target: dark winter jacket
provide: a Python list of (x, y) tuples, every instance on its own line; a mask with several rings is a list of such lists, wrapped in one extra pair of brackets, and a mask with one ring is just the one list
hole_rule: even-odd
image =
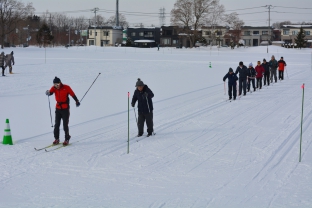
[(276, 59), (272, 60), (270, 60), (269, 65), (272, 69), (277, 69), (278, 65), (278, 61), (277, 63)]
[(261, 65), (258, 66), (258, 64), (255, 68), (256, 74), (256, 78), (262, 78), (265, 71), (263, 66)]
[(249, 73), (247, 68), (244, 64), (241, 69), (240, 66), (238, 66), (235, 72), (236, 76), (239, 72), (239, 78), (242, 79), (246, 79)]
[(0, 66), (4, 66), (5, 56), (3, 51), (0, 55)]
[(265, 71), (265, 74), (270, 74), (270, 71), (269, 64), (267, 61), (266, 63), (262, 63), (262, 65)]
[(248, 68), (248, 77), (250, 77), (254, 78), (256, 76), (256, 72), (254, 68), (252, 67), (250, 68)]
[(235, 86), (236, 84), (236, 82), (238, 79), (237, 75), (235, 73), (229, 74), (231, 73), (228, 73), (224, 76), (223, 81), (225, 81), (228, 77), (228, 85), (231, 86)]
[(131, 104), (134, 106), (136, 102), (137, 100), (138, 102), (138, 112), (145, 114), (147, 114), (153, 111), (153, 104), (152, 99), (154, 96), (153, 92), (149, 89), (147, 85), (144, 85), (142, 92), (141, 90), (140, 92), (137, 88), (134, 92)]
[(283, 60), (279, 60), (278, 63), (278, 67), (279, 71), (284, 71), (285, 66), (287, 66), (285, 61)]
[(11, 54), (7, 54), (5, 57), (7, 58), (5, 58), (6, 64), (6, 66), (11, 66), (12, 62), (14, 66), (15, 62), (14, 61), (14, 57), (12, 53)]

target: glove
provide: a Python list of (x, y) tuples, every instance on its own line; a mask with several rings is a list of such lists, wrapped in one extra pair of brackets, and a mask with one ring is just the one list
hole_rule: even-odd
[(52, 95), (51, 94), (49, 90), (48, 90), (44, 93), (48, 96)]
[(78, 100), (76, 103), (76, 107), (79, 107), (80, 106), (80, 102)]
[(131, 106), (134, 107), (135, 107), (135, 104), (131, 103)]

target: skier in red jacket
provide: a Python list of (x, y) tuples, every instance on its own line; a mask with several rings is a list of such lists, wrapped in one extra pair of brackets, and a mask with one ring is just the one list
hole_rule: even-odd
[(46, 91), (46, 95), (50, 96), (54, 93), (55, 94), (55, 98), (57, 102), (56, 105), (55, 117), (54, 134), (55, 140), (53, 143), (54, 145), (59, 144), (59, 135), (60, 131), (59, 129), (61, 121), (62, 118), (63, 122), (63, 128), (65, 132), (65, 140), (62, 145), (68, 145), (69, 141), (71, 137), (69, 134), (69, 126), (68, 128), (70, 112), (69, 99), (68, 95), (70, 95), (76, 102), (76, 106), (79, 107), (80, 103), (78, 99), (72, 89), (68, 85), (62, 84), (60, 79), (56, 76), (53, 81), (54, 85), (50, 88), (52, 89)]
[(260, 60), (259, 62), (258, 60), (257, 65), (255, 68), (256, 74), (257, 84), (256, 82), (256, 87), (260, 89), (262, 88), (262, 79), (263, 75), (265, 72), (265, 70), (263, 66), (262, 67)]

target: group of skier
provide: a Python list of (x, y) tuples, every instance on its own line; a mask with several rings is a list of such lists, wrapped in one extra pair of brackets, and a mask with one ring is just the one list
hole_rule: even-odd
[[(264, 83), (264, 86), (269, 85), (273, 82), (273, 77), (275, 82), (277, 82), (277, 69), (279, 73), (278, 77), (280, 81), (284, 79), (284, 71), (286, 64), (282, 56), (279, 61), (276, 60), (274, 54), (268, 63), (264, 58), (262, 64), (259, 60), (257, 63), (257, 66), (254, 68), (252, 63), (250, 63), (248, 68), (244, 65), (242, 61), (239, 64), (234, 74), (233, 68), (229, 68), (229, 71), (223, 78), (224, 83), (228, 78), (228, 90), (229, 100), (233, 99), (236, 100), (237, 94), (237, 79), (239, 84), (239, 90), (238, 96), (244, 95), (245, 96), (247, 92), (251, 91), (251, 85), (252, 83), (253, 90), (256, 91), (256, 88), (261, 89), (262, 87), (262, 78)], [(240, 74), (238, 79), (237, 74)]]
[(15, 64), (14, 60), (13, 51), (9, 54), (5, 55), (3, 51), (0, 55), (0, 66), (2, 69), (2, 76), (5, 76), (4, 72), (7, 66), (9, 66), (9, 72), (10, 74), (14, 73), (12, 71), (12, 63), (13, 65)]
[[(55, 77), (53, 80), (53, 85), (50, 90), (46, 90), (45, 94), (48, 96), (55, 94), (56, 105), (55, 116), (54, 135), (55, 141), (54, 139), (53, 145), (58, 145), (60, 142), (59, 136), (60, 134), (60, 125), (62, 120), (64, 132), (65, 132), (65, 139), (63, 143), (64, 146), (68, 145), (71, 137), (69, 133), (69, 128), (70, 106), (69, 95), (74, 99), (76, 103), (76, 107), (80, 107), (80, 102), (76, 96), (74, 92), (69, 85), (63, 84), (59, 78)], [(137, 121), (138, 133), (137, 137), (141, 137), (144, 132), (144, 124), (146, 121), (147, 129), (147, 137), (152, 136), (154, 131), (153, 128), (153, 104), (152, 99), (154, 96), (153, 92), (139, 78), (135, 84), (136, 89), (134, 92), (132, 100), (131, 105), (134, 108), (137, 101), (138, 101), (138, 119)]]

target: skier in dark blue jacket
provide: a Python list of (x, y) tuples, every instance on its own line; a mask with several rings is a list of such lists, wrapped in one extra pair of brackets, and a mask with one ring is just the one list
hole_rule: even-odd
[(232, 68), (229, 68), (229, 72), (224, 76), (223, 81), (225, 82), (226, 79), (228, 79), (228, 88), (229, 100), (233, 99), (232, 98), (232, 90), (233, 92), (233, 96), (235, 101), (236, 99), (236, 94), (237, 90), (236, 87), (236, 83), (238, 79), (237, 75), (234, 73)]
[(144, 131), (144, 122), (146, 121), (148, 135), (146, 136), (152, 136), (153, 130), (153, 104), (152, 99), (154, 96), (153, 92), (148, 88), (149, 87), (142, 82), (139, 77), (135, 87), (137, 88), (134, 93), (133, 96), (131, 104), (132, 107), (136, 106), (135, 105), (136, 101), (138, 101), (138, 124), (137, 122), (138, 128), (138, 137), (142, 136)]

